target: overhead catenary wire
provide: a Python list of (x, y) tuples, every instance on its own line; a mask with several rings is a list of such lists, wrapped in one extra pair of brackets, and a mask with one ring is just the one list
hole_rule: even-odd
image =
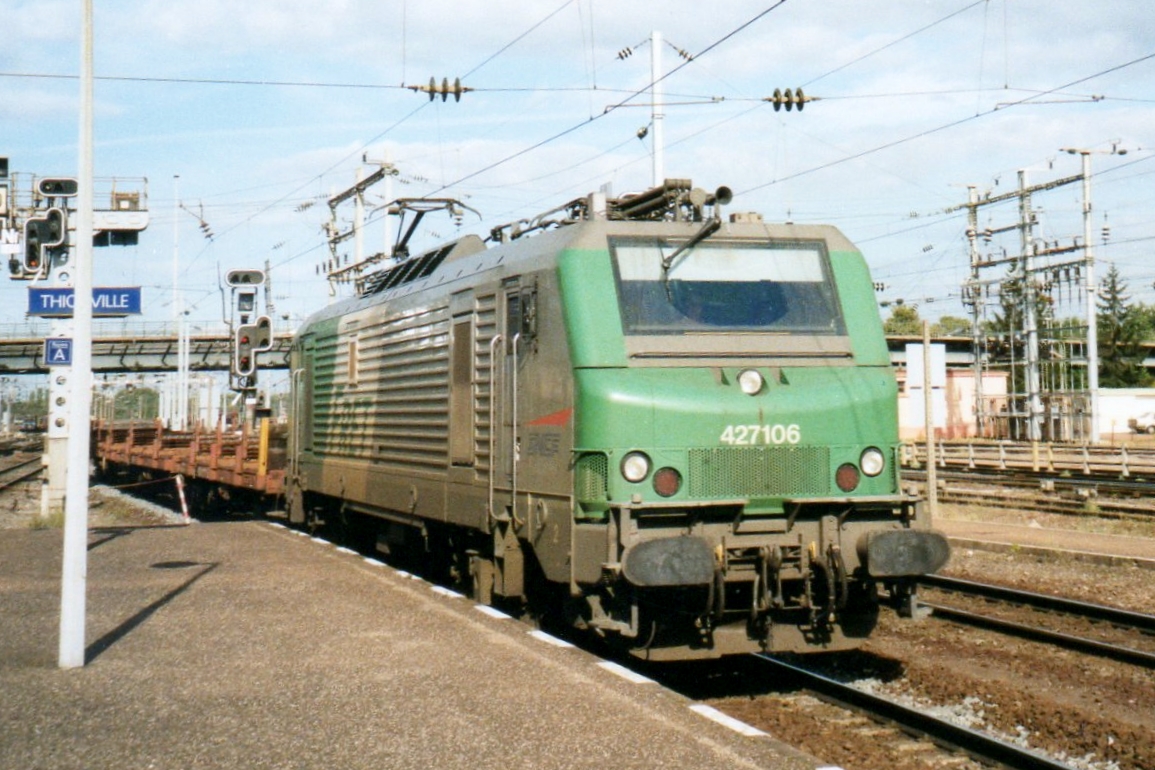
[[(924, 24), (920, 29), (913, 32), (909, 32), (901, 38), (897, 38), (888, 43), (889, 47), (901, 42), (902, 39), (907, 39), (919, 31), (923, 31), (925, 33), (926, 30), (937, 25), (937, 29), (941, 30), (941, 22), (945, 20), (938, 20), (930, 24)], [(252, 218), (259, 217), (262, 213), (261, 211), (255, 208), (255, 204), (247, 203), (240, 203), (238, 206), (238, 212), (244, 211), (246, 215), (252, 215), (252, 217), (247, 217), (248, 220), (252, 220)], [(491, 60), (502, 51), (506, 51), (512, 45), (526, 36), (528, 32), (523, 32), (521, 35), (514, 37), (512, 43), (508, 43), (497, 53), (492, 54), (491, 57), (484, 60), (476, 67), (469, 72), (477, 72), (478, 68), (484, 66), (486, 62)], [(551, 15), (559, 13), (565, 13), (565, 8), (573, 8), (573, 2), (563, 2), (560, 0), (554, 0), (550, 11)], [(558, 165), (557, 163), (543, 163), (538, 165), (535, 180), (540, 180), (549, 177), (549, 171), (551, 166)], [(888, 96), (893, 96), (897, 98), (902, 98), (908, 96), (903, 94), (897, 94), (893, 95), (867, 95), (847, 96), (843, 97), (835, 95), (824, 95), (825, 97), (834, 99), (839, 98), (884, 98)], [(320, 87), (327, 88), (342, 87), (342, 85), (350, 85), (350, 87), (361, 88), (373, 88), (374, 84), (342, 83), (333, 83), (329, 84), (320, 84)], [(975, 8), (980, 3), (970, 3), (954, 11), (950, 16), (953, 17), (968, 11), (967, 10)], [(279, 203), (283, 203), (286, 196), (282, 196), (280, 199), (273, 201), (269, 201), (267, 196), (267, 200), (262, 202), (262, 205), (268, 205), (269, 208), (274, 208)], [(296, 250), (291, 247), (280, 253), (282, 257), (289, 256), (296, 253)], [(305, 186), (313, 184), (321, 178), (314, 174), (311, 178), (304, 182)], [(253, 84), (264, 83), (292, 83), (288, 80), (282, 81), (252, 81)], [(491, 174), (483, 180), (489, 182), (490, 182), (505, 174)], [(850, 62), (846, 62), (837, 69), (842, 70), (848, 67), (852, 63), (857, 63), (851, 60)], [(228, 220), (223, 220), (222, 224), (216, 227), (217, 230), (221, 229), (221, 226), (230, 226)], [(600, 157), (603, 155), (610, 154), (613, 150), (611, 149), (593, 157)], [(315, 189), (308, 190), (311, 194), (324, 185), (320, 184), (317, 184)], [(566, 165), (567, 170), (571, 170), (575, 165), (564, 163), (560, 165)], [(631, 91), (621, 90), (621, 94), (627, 96), (632, 93)], [(752, 180), (753, 182), (766, 181), (765, 176), (760, 180), (756, 178)], [(525, 89), (528, 91), (544, 91), (548, 89)], [(386, 87), (389, 88), (400, 89), (402, 85), (393, 85), (393, 87)], [(548, 187), (557, 183), (551, 181), (549, 185), (543, 185), (542, 187)], [(615, 147), (620, 147), (628, 142), (620, 142)], [(613, 163), (604, 163), (602, 164), (597, 164), (600, 166), (613, 165)], [(346, 158), (356, 155), (356, 152), (351, 152)], [(465, 166), (461, 171), (469, 171), (469, 167)], [(306, 84), (307, 79), (298, 82), (304, 85)], [(967, 18), (975, 18), (976, 14), (972, 14)], [(454, 184), (460, 185), (461, 181), (451, 182)], [(605, 142), (605, 146), (613, 143), (612, 140), (609, 142)], [(329, 171), (333, 171), (335, 166), (330, 166)], [(607, 88), (605, 92), (618, 92), (616, 91), (611, 91)], [(374, 98), (374, 95), (368, 95), (367, 98)], [(541, 24), (544, 20), (540, 21), (537, 21), (536, 24)], [(786, 170), (792, 171), (788, 165)], [(797, 164), (793, 170), (798, 170)], [(565, 172), (560, 171), (559, 171), (553, 173), (563, 173)], [(304, 237), (301, 241), (308, 241)], [(812, 82), (819, 79), (815, 79), (807, 82)], [(570, 142), (561, 142), (568, 145)], [(491, 89), (495, 91), (504, 89)], [(593, 166), (591, 166), (589, 170), (593, 170)], [(318, 195), (318, 199), (324, 196)], [(582, 90), (580, 89), (568, 89), (571, 90)], [(833, 73), (836, 70), (829, 70)], [(956, 25), (951, 25), (953, 29)], [(603, 105), (598, 104), (598, 108)], [(326, 185), (329, 180), (325, 180)], [(201, 262), (203, 262), (203, 257), (201, 257)], [(684, 142), (689, 140), (680, 140)], [(581, 156), (572, 156), (576, 158)], [(297, 201), (292, 201), (293, 203), (297, 203)], [(949, 92), (957, 92), (955, 91), (946, 91)], [(544, 9), (542, 13), (546, 13)], [(337, 79), (341, 79), (339, 75)], [(686, 89), (690, 91), (694, 89)], [(568, 158), (572, 162), (572, 158)], [(477, 184), (475, 180), (473, 184)], [(758, 118), (754, 120), (757, 122)], [(702, 132), (698, 132), (699, 135)], [(476, 176), (474, 179), (478, 179)], [(231, 220), (233, 217), (229, 217)], [(215, 221), (214, 224), (218, 224)], [(855, 155), (851, 153), (850, 155)]]
[(845, 157), (812, 167), (771, 181), (742, 190), (737, 194), (745, 194), (769, 187), (791, 179), (798, 178), (854, 160), (959, 126), (1007, 109), (1024, 105), (1038, 98), (1055, 93), (1087, 81), (1110, 74), (1155, 58), (1155, 52), (1153, 52), (1050, 89), (1038, 92), (1013, 102), (971, 115), (904, 137), (890, 141)]
[(615, 105), (608, 106), (601, 114), (592, 116), (589, 119), (573, 125), (553, 135), (491, 163), (475, 171), (465, 175), (432, 191), (429, 195), (434, 195), (483, 174), (579, 130), (602, 118), (614, 110), (623, 106), (668, 78), (744, 30), (784, 4), (787, 0), (778, 1), (713, 42), (692, 58), (684, 61), (642, 88), (636, 90)]
[(990, 0), (977, 0), (935, 21), (887, 43), (818, 76), (802, 84), (805, 89), (814, 83), (861, 62), (879, 53), (914, 37), (979, 5), (987, 4)]

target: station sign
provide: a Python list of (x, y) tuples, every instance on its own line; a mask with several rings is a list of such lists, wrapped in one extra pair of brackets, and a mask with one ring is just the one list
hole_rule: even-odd
[[(93, 317), (120, 317), (142, 313), (141, 287), (93, 287)], [(74, 307), (74, 290), (69, 287), (48, 287), (44, 288), (29, 288), (29, 315), (48, 317), (72, 317)]]
[(71, 366), (73, 357), (73, 340), (70, 338), (45, 338), (44, 360), (47, 366)]

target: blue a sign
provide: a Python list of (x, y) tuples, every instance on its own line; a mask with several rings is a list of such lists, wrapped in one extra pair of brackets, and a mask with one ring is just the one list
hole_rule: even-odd
[(71, 366), (72, 362), (73, 340), (70, 338), (45, 338), (44, 361), (47, 366)]
[[(93, 288), (93, 317), (117, 317), (141, 313), (141, 287), (136, 287)], [(72, 288), (59, 287), (37, 288), (29, 288), (29, 315), (56, 317), (72, 317), (74, 308), (74, 292)]]

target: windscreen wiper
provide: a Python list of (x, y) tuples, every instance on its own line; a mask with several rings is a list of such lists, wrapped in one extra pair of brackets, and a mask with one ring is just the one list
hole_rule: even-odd
[(691, 249), (718, 230), (721, 225), (721, 221), (717, 218), (713, 218), (708, 221), (698, 232), (669, 255), (662, 258), (662, 266), (663, 280), (668, 280), (668, 272), (674, 260), (683, 253)]
[(700, 230), (668, 256), (664, 256), (661, 263), (662, 273), (662, 279), (668, 298), (670, 293), (669, 280), (669, 271), (674, 261), (678, 256), (691, 249), (718, 230), (722, 224), (720, 218), (715, 217), (706, 222)]

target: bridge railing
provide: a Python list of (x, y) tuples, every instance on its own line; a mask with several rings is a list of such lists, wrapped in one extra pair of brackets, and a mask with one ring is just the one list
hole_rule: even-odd
[[(177, 337), (179, 332), (177, 325), (171, 322), (153, 322), (127, 319), (95, 318), (93, 325), (94, 338), (109, 337)], [(16, 323), (0, 323), (0, 339), (34, 339), (52, 336), (52, 322), (48, 319), (38, 319), (30, 322)], [(188, 330), (189, 336), (208, 336), (225, 337), (229, 334), (227, 325), (222, 322), (197, 322), (189, 322)]]
[[(936, 467), (977, 470), (1016, 471), (1093, 476), (1108, 476), (1116, 478), (1147, 477), (1155, 478), (1155, 449), (1121, 446), (1102, 446), (1002, 441), (963, 441), (954, 440), (935, 442)], [(925, 468), (927, 459), (925, 443), (909, 443), (903, 445), (902, 466), (914, 469)]]

